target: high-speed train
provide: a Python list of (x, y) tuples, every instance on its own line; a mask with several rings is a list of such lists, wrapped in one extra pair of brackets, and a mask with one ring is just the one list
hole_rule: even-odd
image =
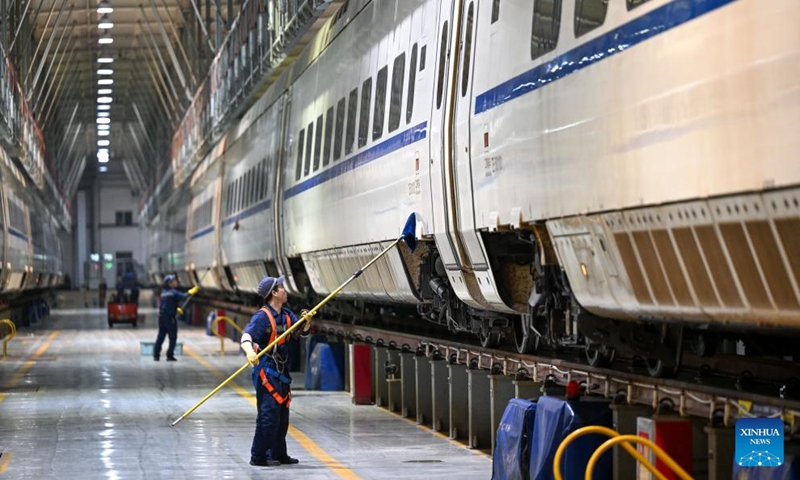
[(63, 280), (62, 257), (62, 246), (57, 234), (59, 228), (55, 218), (42, 202), (41, 198), (31, 191), (25, 176), (21, 174), (4, 150), (0, 147), (0, 182), (2, 186), (0, 193), (0, 253), (2, 260), (0, 275), (0, 297), (5, 301), (12, 298), (19, 298), (35, 290), (59, 286)]
[[(800, 332), (800, 137), (793, 132), (800, 121), (800, 1), (785, 0), (346, 0), (303, 52), (198, 166), (177, 207), (161, 213), (154, 227), (172, 240), (153, 242), (151, 270), (155, 277), (176, 270), (211, 291), (254, 293), (259, 279), (268, 273), (287, 275), (286, 287), (293, 296), (327, 295), (398, 236), (408, 215), (416, 211), (421, 245), (413, 254), (404, 247), (391, 251), (337, 297), (364, 305), (409, 305), (428, 321), (478, 335), (486, 347), (511, 338), (521, 353), (543, 345), (584, 350), (590, 365), (609, 363), (619, 349), (644, 358), (653, 376), (675, 371), (685, 341), (701, 354), (711, 354), (720, 338), (744, 339), (747, 353), (759, 353), (765, 336)], [(767, 347), (774, 353), (792, 345), (773, 336)]]

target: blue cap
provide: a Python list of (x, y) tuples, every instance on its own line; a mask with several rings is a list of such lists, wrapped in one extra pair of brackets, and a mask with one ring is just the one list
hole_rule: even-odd
[(277, 287), (283, 283), (285, 278), (284, 276), (274, 277), (267, 276), (261, 280), (257, 288), (257, 292), (260, 297), (265, 297)]
[(165, 286), (168, 286), (169, 283), (174, 280), (177, 280), (177, 276), (173, 274), (170, 274), (165, 276), (163, 281)]

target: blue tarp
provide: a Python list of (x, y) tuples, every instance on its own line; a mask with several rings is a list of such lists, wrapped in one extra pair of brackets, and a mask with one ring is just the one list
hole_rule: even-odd
[(339, 391), (344, 390), (344, 349), (342, 344), (338, 344), (316, 343), (310, 356), (306, 376), (306, 389), (312, 390), (335, 391)]
[(536, 403), (523, 399), (514, 398), (510, 400), (504, 412), (498, 427), (493, 458), (493, 469), (492, 480), (527, 480), (529, 475), (530, 441), (533, 431)]
[[(552, 397), (543, 396), (538, 399), (531, 442), (530, 480), (553, 480), (553, 462), (555, 453), (563, 439), (572, 432), (584, 426), (597, 425), (612, 427), (612, 412), (607, 401), (598, 401), (587, 399), (576, 401), (567, 401)], [(586, 466), (594, 451), (609, 438), (599, 435), (587, 435), (576, 440), (567, 448), (562, 461), (562, 475), (565, 480), (583, 480)], [(594, 472), (594, 478), (598, 480), (610, 480), (612, 476), (612, 454), (609, 450), (599, 462)]]

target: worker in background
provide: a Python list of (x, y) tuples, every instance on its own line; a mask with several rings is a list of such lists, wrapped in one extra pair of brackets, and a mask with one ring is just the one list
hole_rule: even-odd
[(178, 287), (178, 279), (176, 275), (166, 275), (164, 278), (164, 289), (161, 294), (160, 300), (159, 321), (159, 329), (153, 352), (154, 361), (159, 361), (161, 349), (165, 336), (169, 335), (169, 343), (167, 351), (167, 361), (176, 361), (174, 353), (177, 337), (177, 316), (183, 314), (183, 310), (178, 304), (188, 297), (194, 296), (199, 290), (199, 286), (192, 287), (186, 294), (175, 289)]
[(104, 278), (102, 278), (98, 287), (99, 305), (101, 308), (105, 306), (107, 291), (107, 284)]
[[(288, 295), (283, 285), (284, 276), (275, 278), (267, 276), (258, 285), (257, 293), (264, 299), (264, 305), (252, 316), (241, 337), (241, 346), (253, 368), (253, 379), (257, 401), (257, 412), (256, 427), (251, 449), (250, 465), (274, 467), (283, 464), (295, 464), (300, 462), (287, 454), (286, 439), (289, 423), (289, 409), (292, 397), (290, 385), (292, 381), (287, 366), (289, 355), (289, 343), (283, 340), (270, 351), (258, 359), (257, 352), (265, 348), (299, 320), (294, 313), (285, 306), (288, 300)], [(302, 330), (307, 333), (310, 327), (309, 319)], [(302, 315), (308, 313), (303, 309)]]

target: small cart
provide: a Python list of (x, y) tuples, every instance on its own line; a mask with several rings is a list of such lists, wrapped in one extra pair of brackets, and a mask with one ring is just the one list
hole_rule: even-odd
[(108, 322), (109, 328), (113, 328), (115, 323), (130, 323), (134, 328), (137, 327), (138, 319), (138, 305), (135, 303), (112, 303), (114, 302), (108, 304), (107, 308), (108, 316)]

